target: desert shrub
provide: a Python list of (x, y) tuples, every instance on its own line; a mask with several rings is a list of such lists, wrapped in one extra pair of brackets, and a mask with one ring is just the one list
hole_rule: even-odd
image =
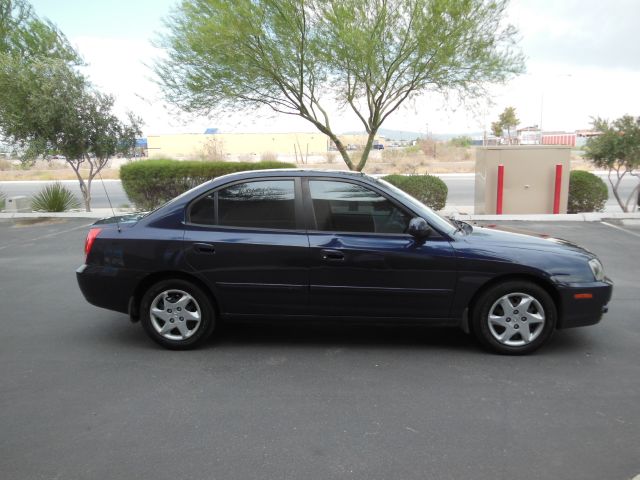
[(152, 160), (143, 160), (124, 165), (120, 169), (120, 176), (123, 188), (129, 199), (135, 204), (138, 209), (147, 210), (152, 209), (180, 194), (204, 182), (219, 176), (235, 172), (250, 170), (285, 168), (296, 168), (292, 164), (281, 162), (254, 162), (250, 163), (234, 162), (217, 162), (179, 161), (167, 159), (156, 159)]
[(411, 145), (403, 148), (404, 152), (408, 155), (413, 155), (423, 153), (421, 148), (419, 144), (415, 144), (417, 145)]
[(445, 206), (448, 193), (447, 185), (438, 177), (429, 175), (390, 175), (382, 178), (409, 194), (434, 210), (442, 210)]
[(449, 142), (450, 144), (451, 145), (455, 147), (461, 147), (466, 148), (472, 145), (472, 138), (468, 136), (460, 136), (452, 138)]
[(215, 138), (210, 138), (204, 143), (202, 151), (202, 159), (208, 161), (225, 161), (225, 156), (223, 144), (221, 141)]
[(608, 190), (604, 181), (597, 176), (589, 172), (576, 170), (570, 173), (568, 204), (568, 213), (592, 212), (602, 211), (608, 198)]
[(437, 142), (431, 137), (425, 137), (427, 138), (422, 138), (417, 141), (417, 145), (420, 150), (429, 157), (435, 157), (437, 148)]
[(394, 161), (408, 156), (406, 149), (402, 148), (389, 148), (381, 151), (381, 158), (385, 161)]
[(276, 162), (278, 158), (278, 157), (277, 153), (271, 152), (263, 152), (260, 157), (260, 161), (265, 162)]
[(36, 211), (53, 212), (62, 212), (80, 207), (80, 203), (74, 194), (67, 188), (59, 182), (55, 182), (45, 187), (32, 197), (32, 209)]

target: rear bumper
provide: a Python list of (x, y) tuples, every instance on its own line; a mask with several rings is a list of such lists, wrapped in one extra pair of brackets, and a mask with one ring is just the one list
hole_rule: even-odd
[(76, 276), (80, 290), (87, 301), (93, 305), (103, 308), (128, 314), (129, 300), (134, 293), (137, 282), (137, 278), (125, 270), (117, 268), (85, 264), (79, 267), (76, 271)]
[(558, 290), (560, 297), (560, 312), (558, 324), (558, 328), (568, 328), (592, 325), (597, 324), (608, 310), (608, 304), (611, 299), (613, 287), (613, 282), (608, 278), (601, 282), (593, 282), (582, 284), (569, 284), (559, 287)]

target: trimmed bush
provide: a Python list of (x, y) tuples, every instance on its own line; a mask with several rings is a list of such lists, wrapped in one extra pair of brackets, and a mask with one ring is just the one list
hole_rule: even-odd
[(593, 212), (598, 212), (603, 210), (608, 197), (608, 190), (604, 181), (596, 175), (586, 171), (571, 171), (570, 176), (568, 203), (568, 213)]
[(80, 207), (80, 203), (73, 193), (59, 182), (54, 183), (46, 186), (32, 197), (32, 209), (36, 211), (53, 212), (62, 212)]
[(385, 180), (404, 191), (426, 205), (435, 210), (441, 210), (445, 207), (448, 193), (448, 187), (441, 179), (435, 176), (427, 175), (411, 175), (407, 176), (399, 175), (390, 175), (382, 178)]
[(120, 178), (124, 189), (129, 199), (135, 204), (138, 209), (150, 210), (178, 195), (200, 184), (222, 175), (242, 171), (264, 169), (295, 168), (295, 165), (282, 162), (259, 162), (255, 163), (241, 162), (214, 162), (192, 161), (179, 161), (167, 159), (154, 159), (133, 162), (120, 168)]

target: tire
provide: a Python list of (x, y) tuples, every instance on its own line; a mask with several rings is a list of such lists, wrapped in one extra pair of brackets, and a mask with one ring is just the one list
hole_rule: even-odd
[(496, 353), (510, 355), (522, 355), (531, 353), (543, 345), (550, 337), (555, 329), (557, 321), (557, 312), (555, 304), (549, 293), (535, 283), (524, 281), (506, 281), (490, 288), (481, 294), (473, 306), (471, 322), (472, 330), (479, 342), (486, 348)]
[(201, 288), (188, 281), (180, 279), (161, 280), (149, 288), (141, 299), (140, 310), (140, 317), (143, 328), (149, 337), (157, 343), (166, 348), (174, 350), (184, 350), (194, 348), (209, 338), (215, 327), (215, 312), (209, 296), (203, 292)]

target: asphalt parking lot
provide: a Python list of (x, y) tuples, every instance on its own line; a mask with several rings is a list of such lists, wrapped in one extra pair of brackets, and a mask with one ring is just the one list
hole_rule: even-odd
[(0, 220), (0, 296), (2, 331), (0, 354), (0, 479), (17, 479), (329, 479), (629, 479), (640, 473), (640, 225), (510, 222), (516, 226), (577, 241), (599, 255), (616, 285), (610, 311), (598, 326), (557, 332), (548, 346), (530, 357), (502, 357), (482, 352), (470, 337), (452, 329), (359, 327), (228, 326), (204, 348), (189, 352), (164, 351), (154, 344), (126, 316), (87, 305), (76, 286), (74, 269), (83, 262), (82, 247), (89, 219), (58, 219), (41, 222)]

